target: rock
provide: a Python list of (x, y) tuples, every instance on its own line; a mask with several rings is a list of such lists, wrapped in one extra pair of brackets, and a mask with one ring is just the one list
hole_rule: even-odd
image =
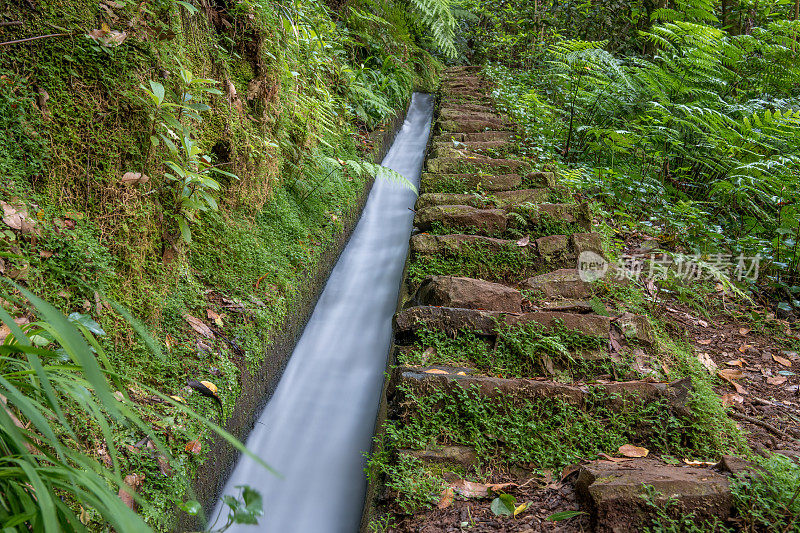
[(610, 325), (610, 318), (606, 316), (579, 314), (549, 311), (541, 311), (537, 312), (525, 313), (518, 315), (509, 315), (504, 318), (505, 323), (513, 326), (531, 323), (536, 323), (548, 328), (553, 328), (557, 326), (561, 326), (568, 330), (591, 336), (609, 339)]
[(555, 174), (551, 172), (546, 172), (536, 171), (528, 173), (525, 177), (525, 181), (529, 186), (542, 187), (546, 187), (550, 188), (555, 187)]
[(489, 253), (513, 250), (525, 255), (533, 255), (534, 251), (531, 247), (520, 247), (516, 245), (516, 241), (481, 236), (456, 234), (448, 235), (436, 235), (425, 233), (416, 235), (411, 238), (411, 249), (414, 254), (430, 255), (444, 252), (456, 254), (463, 252), (466, 247), (479, 246)]
[(569, 237), (565, 235), (553, 235), (536, 239), (537, 248), (539, 255), (548, 260), (567, 256), (569, 252)]
[(439, 116), (441, 120), (484, 120), (508, 123), (508, 120), (495, 111), (477, 111), (469, 109), (465, 109), (463, 105), (459, 107), (442, 109)]
[(709, 469), (668, 465), (653, 459), (637, 459), (617, 462), (595, 461), (582, 466), (576, 484), (576, 493), (590, 509), (596, 532), (622, 532), (639, 531), (650, 524), (648, 518), (653, 517), (653, 510), (642, 497), (645, 485), (652, 486), (660, 495), (655, 497), (655, 503), (662, 506), (668, 504), (668, 499), (673, 498), (676, 503), (667, 511), (670, 515), (683, 516), (694, 512), (694, 522), (716, 518), (725, 520), (731, 515), (732, 499), (727, 478)]
[(522, 183), (522, 177), (517, 174), (507, 174), (491, 175), (475, 173), (468, 173), (456, 174), (450, 173), (444, 174), (425, 172), (421, 178), (421, 190), (435, 192), (441, 191), (444, 187), (449, 192), (468, 192), (475, 191), (479, 184), (484, 191), (502, 191), (519, 188)]
[(418, 197), (416, 204), (417, 211), (433, 206), (444, 205), (464, 205), (479, 208), (488, 207), (483, 199), (476, 194), (466, 193), (424, 193)]
[(615, 325), (626, 338), (637, 340), (645, 344), (652, 345), (655, 341), (655, 337), (650, 322), (646, 317), (627, 312), (614, 320)]
[(495, 330), (495, 321), (501, 314), (494, 311), (485, 311), (462, 308), (454, 308), (431, 306), (413, 306), (401, 311), (394, 316), (393, 325), (396, 336), (402, 340), (422, 329), (435, 330), (440, 330), (452, 335), (456, 334), (460, 330), (465, 330), (484, 335), (493, 335)]
[(414, 225), (422, 231), (430, 231), (436, 222), (449, 229), (468, 230), (467, 232), (495, 234), (505, 232), (507, 224), (507, 216), (504, 210), (498, 209), (480, 209), (469, 206), (459, 205), (439, 205), (418, 210), (414, 219)]
[(420, 305), (431, 306), (440, 306), (454, 308), (463, 308), (521, 313), (522, 296), (520, 292), (503, 285), (472, 278), (444, 276), (432, 276), (424, 279), (417, 292), (417, 300)]
[(536, 323), (547, 328), (561, 327), (581, 334), (603, 338), (609, 338), (610, 319), (604, 316), (543, 311), (517, 314), (506, 314), (497, 311), (420, 305), (408, 308), (396, 314), (394, 320), (395, 335), (404, 337), (413, 334), (422, 329), (439, 330), (454, 334), (461, 330), (466, 330), (483, 335), (492, 335), (496, 333), (498, 323), (513, 326)]
[(539, 379), (503, 378), (476, 375), (458, 374), (458, 368), (437, 367), (435, 372), (426, 372), (427, 368), (396, 367), (393, 371), (391, 386), (394, 390), (400, 385), (405, 385), (417, 394), (429, 394), (435, 391), (453, 392), (460, 388), (473, 391), (482, 397), (491, 398), (509, 397), (518, 400), (528, 400), (547, 399), (553, 401), (561, 401), (574, 406), (584, 406), (586, 401), (597, 401), (598, 396), (595, 391), (603, 391), (604, 402), (613, 409), (633, 401), (645, 403), (664, 399), (673, 407), (678, 407), (679, 416), (686, 416), (685, 404), (681, 404), (674, 389), (676, 384), (643, 381), (576, 383), (569, 384)]
[(499, 159), (482, 157), (468, 157), (448, 156), (434, 158), (427, 161), (426, 165), (428, 172), (441, 173), (468, 173), (483, 172), (495, 174), (506, 174), (523, 172), (529, 167), (527, 162), (510, 159)]
[(483, 132), (465, 133), (462, 140), (466, 142), (478, 141), (482, 141), (503, 140), (508, 141), (512, 139), (514, 135), (514, 132), (508, 131), (487, 131)]
[(493, 194), (498, 204), (498, 207), (509, 209), (517, 205), (527, 203), (538, 204), (544, 202), (548, 197), (550, 190), (546, 188), (536, 188), (534, 189), (527, 189), (503, 191), (498, 191)]
[[(438, 123), (439, 130), (442, 132), (456, 132), (471, 133), (482, 132), (486, 130), (497, 131), (512, 130), (511, 126), (505, 121), (501, 119), (478, 119), (460, 118), (456, 119), (443, 120)], [(456, 94), (481, 98), (483, 94), (475, 91), (465, 92), (458, 91)]]
[(594, 309), (591, 303), (585, 300), (580, 300), (571, 299), (567, 300), (545, 301), (538, 303), (539, 306), (548, 311), (585, 314), (586, 313), (592, 313)]
[(572, 235), (571, 237), (573, 249), (576, 257), (583, 251), (591, 251), (603, 256), (602, 238), (600, 234), (595, 232), (591, 232), (589, 233), (577, 233)]
[(555, 271), (530, 278), (526, 280), (521, 284), (521, 288), (530, 290), (546, 299), (579, 299), (592, 297), (592, 285), (580, 279), (577, 269), (560, 269)]
[(590, 229), (591, 223), (587, 204), (544, 203), (540, 203), (533, 209), (524, 209), (521, 214), (525, 216), (532, 224), (543, 224), (546, 230), (551, 224), (562, 225), (570, 225), (582, 228), (584, 231)]
[(745, 459), (739, 457), (728, 455), (723, 455), (715, 467), (717, 469), (724, 473), (736, 476), (750, 476), (759, 474), (765, 472), (765, 469), (759, 465)]
[(436, 157), (444, 157), (447, 152), (452, 149), (465, 150), (479, 153), (486, 150), (503, 150), (515, 146), (511, 143), (503, 140), (485, 141), (460, 142), (457, 144), (451, 140), (441, 142), (434, 142), (434, 153)]
[(473, 448), (466, 446), (442, 446), (444, 447), (421, 450), (411, 450), (407, 449), (399, 450), (399, 453), (413, 457), (429, 463), (447, 463), (456, 464), (468, 468), (474, 465), (477, 459), (477, 454)]

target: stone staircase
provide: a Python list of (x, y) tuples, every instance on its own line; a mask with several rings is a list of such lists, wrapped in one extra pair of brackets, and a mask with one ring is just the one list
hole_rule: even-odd
[[(588, 207), (575, 201), (567, 189), (559, 185), (554, 174), (532, 168), (528, 162), (515, 158), (514, 124), (490, 105), (489, 83), (480, 76), (478, 67), (452, 67), (444, 73), (431, 153), (422, 176), (402, 305), (394, 320), (394, 367), (386, 392), (388, 420), (410, 425), (426, 413), (419, 412), (421, 399), (436, 396), (436, 409), (453, 413), (453, 424), (461, 423), (465, 400), (484, 407), (508, 409), (508, 416), (519, 416), (519, 410), (554, 409), (586, 417), (599, 427), (612, 426), (606, 419), (616, 413), (632, 421), (640, 411), (651, 413), (651, 421), (620, 429), (632, 444), (659, 449), (658, 438), (690, 438), (669, 432), (653, 420), (691, 423), (687, 402), (692, 385), (686, 380), (670, 383), (644, 379), (609, 349), (620, 342), (647, 351), (655, 341), (647, 318), (604, 311), (609, 282), (590, 283), (581, 279), (575, 263), (584, 250), (603, 255), (602, 235), (592, 231)], [(704, 469), (691, 469), (650, 458), (589, 462), (574, 470), (575, 491), (593, 529), (601, 531), (637, 531), (648, 515), (639, 495), (642, 483), (665, 488), (699, 516), (726, 518), (731, 505), (726, 476)], [(462, 457), (469, 457), (473, 478), (506, 454), (526, 451), (512, 450), (499, 439), (491, 452), (477, 452), (475, 443), (446, 428), (420, 449), (404, 449), (402, 453), (436, 465), (438, 473), (453, 454), (452, 467), (464, 477)], [(442, 354), (427, 342), (432, 338), (453, 340), (453, 348)], [(533, 447), (550, 445), (551, 434), (538, 441), (534, 430), (523, 439)], [(584, 449), (601, 450), (603, 444), (588, 442)], [(608, 479), (620, 480), (613, 490), (604, 488)], [(383, 493), (383, 504), (391, 504), (392, 493)], [(419, 515), (413, 528), (396, 530), (421, 530)], [(544, 465), (526, 464), (534, 470)]]

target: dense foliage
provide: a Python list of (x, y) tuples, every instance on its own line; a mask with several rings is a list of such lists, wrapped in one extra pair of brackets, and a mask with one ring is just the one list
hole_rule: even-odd
[(800, 305), (800, 232), (798, 206), (798, 140), (800, 121), (797, 85), (800, 74), (796, 65), (796, 37), (800, 24), (785, 4), (745, 6), (692, 1), (653, 6), (646, 2), (623, 6), (566, 3), (553, 7), (514, 1), (498, 3), (498, 10), (486, 11), (480, 23), (469, 28), (480, 56), (495, 62), (489, 73), (498, 82), (497, 99), (526, 129), (525, 151), (542, 165), (557, 165), (563, 176), (581, 186), (585, 194), (601, 200), (618, 223), (643, 224), (647, 232), (680, 251), (714, 257), (761, 256), (760, 276), (784, 313)]

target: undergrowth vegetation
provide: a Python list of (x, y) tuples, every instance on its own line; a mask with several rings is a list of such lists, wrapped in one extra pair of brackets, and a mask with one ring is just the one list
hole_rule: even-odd
[[(573, 29), (568, 35), (552, 33), (540, 22), (540, 33), (529, 37), (526, 61), (537, 67), (519, 71), (511, 61), (488, 68), (489, 76), (497, 82), (496, 97), (499, 105), (524, 126), (524, 154), (532, 160), (557, 166), (560, 178), (577, 186), (588, 196), (602, 202), (609, 216), (632, 230), (643, 229), (671, 247), (709, 259), (760, 256), (761, 286), (768, 289), (780, 311), (787, 314), (800, 304), (797, 192), (798, 165), (796, 144), (800, 121), (795, 85), (798, 76), (793, 51), (798, 22), (781, 20), (781, 6), (766, 6), (756, 13), (748, 29), (721, 27), (712, 4), (690, 3), (691, 8), (658, 10), (630, 36), (640, 47), (637, 51), (608, 40), (591, 40), (597, 33)], [(493, 42), (503, 42), (503, 30), (497, 29)]]
[[(137, 427), (114, 428), (117, 447), (106, 451), (124, 467), (123, 477), (134, 472), (145, 480), (137, 489), (141, 515), (148, 526), (162, 531), (174, 527), (175, 506), (197, 513), (186, 501), (190, 484), (208, 452), (203, 438), (210, 433), (201, 416), (224, 424), (241, 393), (241, 374), (257, 369), (288, 318), (300, 312), (314, 290), (306, 282), (325, 268), (330, 254), (354, 222), (373, 175), (396, 180), (400, 176), (379, 168), (375, 159), (397, 114), (403, 112), (413, 90), (432, 90), (442, 59), (454, 56), (454, 19), (445, 0), (327, 2), (256, 0), (206, 2), (169, 0), (104, 2), (59, 0), (51, 2), (0, 2), (0, 130), (7, 134), (0, 139), (0, 273), (48, 300), (66, 315), (76, 313), (97, 325), (97, 342), (124, 385), (116, 385), (122, 395), (131, 394), (133, 411), (147, 412), (153, 391), (178, 398), (198, 417), (143, 418), (158, 431), (170, 456), (169, 469), (139, 454), (143, 435)], [(85, 524), (98, 529), (107, 517), (99, 503), (76, 496), (57, 504), (78, 512), (85, 505)], [(112, 300), (128, 310), (153, 334), (163, 355), (157, 358), (127, 320), (112, 310)], [(13, 299), (3, 299), (1, 308), (21, 325), (36, 320), (28, 307)], [(218, 386), (219, 406), (187, 388), (187, 380), (209, 380)], [(103, 441), (99, 425), (87, 423), (86, 438), (75, 446), (91, 456)], [(25, 421), (20, 404), (9, 399), (9, 408)], [(72, 371), (56, 362), (50, 372)], [(57, 485), (57, 494), (69, 494), (70, 487)], [(0, 340), (13, 338), (4, 327)]]

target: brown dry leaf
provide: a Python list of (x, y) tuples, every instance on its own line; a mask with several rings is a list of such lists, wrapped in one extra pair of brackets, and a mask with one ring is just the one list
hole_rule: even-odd
[(444, 509), (450, 506), (453, 502), (455, 493), (453, 489), (449, 486), (444, 488), (441, 494), (441, 497), (437, 505), (438, 509)]
[(127, 33), (114, 30), (111, 30), (107, 24), (103, 23), (99, 29), (93, 29), (86, 35), (91, 38), (103, 46), (108, 47), (116, 47), (123, 43), (127, 37)]
[(522, 247), (524, 247), (528, 245), (530, 241), (530, 237), (527, 235), (517, 241), (516, 242), (517, 246)]
[(52, 251), (46, 250), (40, 250), (39, 253), (40, 257), (44, 259), (48, 259), (48, 258), (52, 257), (53, 253)]
[(0, 324), (0, 344), (2, 344), (6, 338), (11, 332), (10, 328), (5, 324)]
[(436, 353), (436, 351), (435, 347), (429, 347), (423, 352), (422, 357), (423, 364), (427, 362), (430, 358), (432, 356)]
[(748, 394), (745, 388), (737, 382), (735, 380), (743, 377), (744, 375), (742, 371), (737, 369), (723, 369), (717, 372), (717, 374), (720, 378), (730, 383), (735, 389), (737, 393), (742, 394)]
[(744, 344), (743, 345), (738, 348), (738, 349), (741, 353), (745, 353), (748, 349), (752, 347), (752, 345)]
[(149, 180), (149, 176), (146, 175), (139, 172), (127, 172), (122, 176), (121, 180), (122, 184), (128, 186), (140, 184), (147, 182)]
[(215, 322), (215, 323), (218, 327), (222, 327), (223, 323), (221, 315), (210, 309), (207, 310), (207, 315), (209, 319)]
[(784, 376), (776, 376), (774, 377), (768, 377), (766, 380), (767, 384), (774, 385), (778, 386), (784, 384), (787, 380), (788, 378)]
[(125, 398), (122, 392), (120, 391), (115, 391), (113, 394), (113, 395), (118, 401), (123, 402), (125, 401)]
[(739, 335), (744, 336), (745, 336), (752, 330), (749, 328), (740, 328), (738, 331)]
[(772, 354), (772, 359), (781, 365), (786, 367), (790, 367), (792, 366), (792, 362), (790, 360), (783, 357)]
[(645, 457), (649, 454), (649, 450), (643, 447), (639, 447), (628, 444), (626, 444), (619, 447), (618, 452), (626, 457), (632, 458), (636, 458)]
[(627, 460), (627, 458), (616, 458), (602, 452), (598, 454), (598, 456), (606, 460), (613, 462), (618, 462)]
[(705, 339), (703, 340), (697, 340), (698, 344), (705, 345), (709, 345), (712, 343), (712, 339)]
[(175, 344), (174, 338), (168, 333), (165, 338), (165, 345), (167, 349), (168, 352), (171, 352), (172, 348)]
[(197, 440), (193, 440), (188, 442), (185, 446), (185, 451), (194, 454), (200, 453), (201, 449), (201, 443)]
[(127, 488), (121, 488), (118, 493), (119, 498), (132, 510), (136, 510), (136, 503), (133, 494), (139, 491), (145, 478), (143, 474), (129, 474), (124, 478), (124, 482), (127, 486)]
[(747, 362), (742, 359), (739, 359), (735, 360), (731, 360), (726, 362), (727, 365), (734, 366), (743, 367), (746, 363)]
[(716, 364), (708, 353), (703, 352), (698, 354), (698, 359), (708, 371), (708, 372), (713, 374), (717, 370), (717, 366)]
[(448, 372), (440, 369), (432, 368), (434, 369), (429, 369), (424, 371), (424, 373), (435, 374), (449, 374)]
[(498, 492), (508, 487), (517, 486), (513, 483), (489, 484), (485, 484), (463, 480), (458, 480), (449, 484), (449, 487), (453, 489), (458, 494), (467, 498), (484, 498), (490, 496), (490, 491), (494, 492)]
[(726, 393), (721, 397), (722, 405), (725, 407), (731, 407), (734, 403), (743, 404), (744, 399), (741, 395), (737, 394), (730, 393)]
[(214, 334), (210, 328), (204, 323), (200, 320), (193, 316), (188, 314), (184, 314), (183, 317), (196, 332), (208, 338), (214, 339)]
[(24, 204), (20, 203), (11, 204), (4, 201), (0, 201), (0, 207), (2, 207), (3, 213), (2, 221), (7, 225), (13, 229), (21, 231), (23, 233), (30, 233), (34, 231), (34, 226), (35, 222), (29, 216), (27, 208)]
[(718, 371), (718, 375), (723, 379), (728, 380), (736, 379), (740, 379), (744, 377), (742, 370), (738, 369), (722, 369)]

